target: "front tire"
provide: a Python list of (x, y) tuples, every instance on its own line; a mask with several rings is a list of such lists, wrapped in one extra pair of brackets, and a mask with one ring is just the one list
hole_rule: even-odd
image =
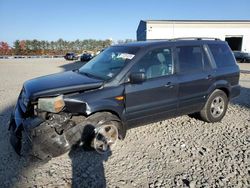
[(121, 129), (122, 127), (119, 118), (113, 114), (108, 112), (99, 112), (92, 115), (86, 119), (87, 125), (91, 125), (92, 128), (87, 131), (83, 137), (83, 141), (85, 146), (85, 148), (89, 149), (93, 148), (94, 149), (99, 153), (105, 153), (111, 150), (111, 146), (115, 144), (121, 134)]
[(227, 110), (228, 104), (228, 98), (224, 91), (217, 89), (213, 91), (213, 92), (209, 97), (205, 105), (201, 111), (200, 112), (200, 116), (202, 120), (207, 122), (212, 123), (221, 121), (225, 114)]

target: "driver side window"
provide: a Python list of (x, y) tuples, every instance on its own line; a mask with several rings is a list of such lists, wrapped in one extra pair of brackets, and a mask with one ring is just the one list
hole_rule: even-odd
[(171, 48), (161, 48), (159, 49), (155, 49), (149, 52), (136, 63), (132, 69), (132, 72), (144, 72), (147, 78), (148, 79), (155, 78), (159, 77), (173, 74), (173, 67), (172, 52)]

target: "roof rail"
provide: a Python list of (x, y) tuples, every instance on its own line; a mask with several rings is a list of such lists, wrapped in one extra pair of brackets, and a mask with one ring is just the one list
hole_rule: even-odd
[(207, 37), (183, 37), (181, 38), (174, 38), (170, 40), (221, 40), (219, 38)]

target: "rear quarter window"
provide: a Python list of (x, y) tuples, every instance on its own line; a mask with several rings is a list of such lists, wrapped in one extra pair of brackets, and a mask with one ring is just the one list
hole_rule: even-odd
[(208, 44), (208, 45), (213, 56), (215, 61), (218, 68), (234, 66), (235, 64), (235, 60), (231, 51), (229, 47), (225, 44)]

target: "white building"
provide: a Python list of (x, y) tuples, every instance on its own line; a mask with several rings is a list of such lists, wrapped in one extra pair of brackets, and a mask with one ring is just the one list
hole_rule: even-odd
[(243, 51), (250, 52), (250, 20), (141, 20), (137, 30), (137, 41), (151, 40), (168, 39), (176, 38), (195, 37), (199, 38), (200, 37), (207, 37), (218, 38), (222, 40), (226, 40), (231, 48), (232, 50), (239, 51)]

